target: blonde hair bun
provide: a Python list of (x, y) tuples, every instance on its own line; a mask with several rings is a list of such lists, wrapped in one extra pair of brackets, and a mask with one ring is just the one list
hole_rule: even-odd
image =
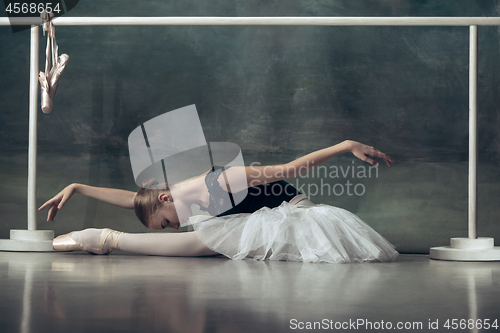
[(149, 178), (145, 180), (144, 180), (141, 185), (141, 188), (151, 190), (169, 190), (169, 187), (167, 183), (159, 183), (153, 178)]
[(141, 187), (145, 189), (157, 189), (159, 184), (154, 178), (148, 178), (142, 182)]

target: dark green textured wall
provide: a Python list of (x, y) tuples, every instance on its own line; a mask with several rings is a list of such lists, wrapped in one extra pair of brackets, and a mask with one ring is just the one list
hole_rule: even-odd
[[(312, 176), (289, 181), (308, 191), (314, 201), (343, 207), (356, 213), (397, 246), (400, 251), (426, 253), (431, 246), (447, 245), (450, 237), (465, 236), (467, 227), (468, 85), (468, 27), (280, 27), (225, 26), (115, 27), (56, 27), (56, 34), (60, 52), (69, 54), (72, 59), (61, 80), (51, 115), (38, 114), (38, 205), (72, 182), (136, 190), (128, 157), (127, 139), (130, 132), (142, 123), (162, 113), (196, 103), (207, 141), (231, 141), (241, 146), (246, 163), (281, 163), (346, 139), (353, 139), (375, 146), (394, 157), (397, 162), (391, 170), (380, 166), (378, 177), (366, 178), (322, 177)], [(72, 16), (499, 16), (499, 1), (143, 1), (82, 1), (67, 15)], [(0, 27), (0, 151), (0, 207), (1, 215), (0, 238), (8, 238), (10, 228), (26, 228), (26, 201), (28, 113), (29, 31), (13, 33), (9, 27)], [(500, 193), (499, 81), (499, 27), (479, 27), (479, 235), (500, 238), (500, 211), (496, 203)], [(86, 227), (111, 227), (130, 232), (145, 231), (132, 213), (79, 197), (74, 197), (52, 224), (44, 222), (45, 214), (39, 213), (39, 227), (61, 233)], [(325, 185), (344, 184), (348, 181), (365, 186), (365, 192), (362, 196), (328, 193)], [(348, 155), (330, 161), (327, 168), (364, 166)], [(42, 50), (40, 61), (41, 70), (45, 61)], [(41, 37), (40, 46), (44, 49), (46, 40)]]

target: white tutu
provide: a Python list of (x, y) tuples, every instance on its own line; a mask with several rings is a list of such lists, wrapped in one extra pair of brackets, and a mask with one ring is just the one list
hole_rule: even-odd
[(251, 258), (258, 260), (281, 260), (311, 262), (345, 263), (369, 261), (391, 262), (399, 255), (394, 246), (354, 214), (340, 208), (322, 204), (316, 205), (308, 200), (303, 200), (297, 206), (284, 202), (278, 207), (272, 209), (265, 207), (251, 214), (237, 214), (218, 217), (213, 217), (200, 215), (191, 217), (188, 222), (193, 225), (196, 232), (207, 247), (232, 259), (240, 259)]

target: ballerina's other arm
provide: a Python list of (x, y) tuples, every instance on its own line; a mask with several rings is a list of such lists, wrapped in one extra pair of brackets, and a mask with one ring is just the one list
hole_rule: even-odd
[[(298, 177), (300, 175), (336, 156), (350, 152), (358, 158), (375, 166), (379, 166), (379, 163), (372, 158), (381, 158), (390, 167), (394, 160), (387, 155), (374, 148), (352, 140), (347, 140), (343, 142), (327, 148), (316, 151), (285, 164), (265, 166), (233, 167), (225, 171), (227, 179), (241, 179), (243, 170), (246, 172), (247, 185), (240, 181), (229, 182), (231, 185), (231, 192), (236, 192), (244, 189), (245, 186), (249, 187), (261, 184)], [(225, 178), (222, 177), (218, 179), (222, 186)]]
[(134, 209), (134, 203), (133, 201), (136, 193), (134, 192), (118, 189), (88, 186), (88, 185), (74, 183), (69, 185), (51, 199), (44, 203), (38, 210), (42, 210), (47, 207), (50, 206), (47, 218), (47, 221), (53, 221), (55, 216), (57, 213), (71, 197), (75, 193), (80, 194), (121, 208), (130, 209)]

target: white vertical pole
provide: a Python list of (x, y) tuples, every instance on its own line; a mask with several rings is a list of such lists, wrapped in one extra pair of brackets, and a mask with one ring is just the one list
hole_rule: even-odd
[[(38, 100), (39, 43), (39, 25), (31, 25), (30, 55), (30, 68), (29, 117), (29, 136), (28, 159), (28, 189), (27, 198), (28, 230), (10, 230), (10, 239), (6, 240), (0, 239), (0, 251), (34, 251), (38, 252), (53, 251), (52, 241), (54, 237), (54, 230), (37, 230), (36, 211), (36, 168), (37, 146), (37, 122)], [(30, 327), (23, 325), (23, 329)], [(23, 324), (24, 322), (24, 313), (23, 315)]]
[(478, 48), (477, 37), (477, 25), (470, 25), (470, 44), (469, 79), (469, 171), (468, 194), (468, 238), (473, 239), (477, 239), (477, 80), (477, 70), (478, 66), (477, 55)]
[(36, 171), (37, 149), (37, 122), (38, 88), (39, 55), (39, 26), (34, 24), (31, 28), (30, 57), (30, 84), (29, 117), (29, 136), (28, 159), (28, 195), (27, 199), (28, 219), (28, 230), (37, 230), (36, 211)]

